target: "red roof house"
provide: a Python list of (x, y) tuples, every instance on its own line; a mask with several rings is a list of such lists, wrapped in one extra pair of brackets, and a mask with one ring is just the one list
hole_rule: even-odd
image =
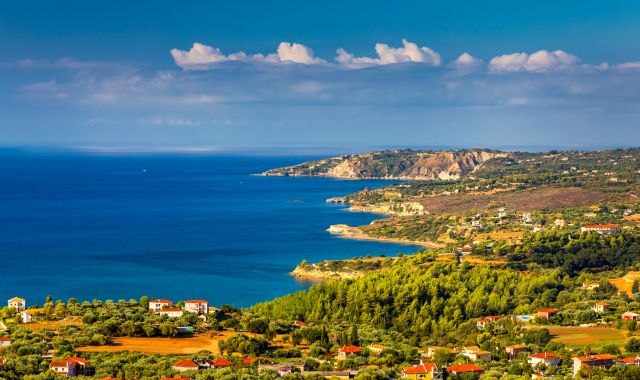
[(210, 361), (210, 365), (211, 364), (213, 368), (217, 368), (228, 367), (233, 366), (233, 363), (230, 361), (224, 358), (217, 358), (215, 359)]
[(172, 368), (176, 371), (182, 372), (183, 371), (194, 370), (198, 370), (199, 369), (199, 365), (193, 361), (191, 360), (180, 360), (174, 364)]
[(472, 373), (478, 375), (482, 374), (484, 372), (483, 368), (473, 364), (458, 364), (447, 367), (448, 372), (452, 374), (457, 376), (466, 373)]

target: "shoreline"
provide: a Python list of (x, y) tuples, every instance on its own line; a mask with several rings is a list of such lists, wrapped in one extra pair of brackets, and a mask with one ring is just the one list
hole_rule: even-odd
[(387, 238), (373, 237), (365, 233), (358, 227), (351, 226), (344, 224), (338, 224), (334, 225), (331, 225), (326, 231), (338, 237), (348, 239), (370, 241), (388, 243), (393, 243), (407, 245), (415, 245), (433, 249), (442, 248), (446, 245), (438, 243), (425, 241), (413, 241), (404, 239), (392, 238)]

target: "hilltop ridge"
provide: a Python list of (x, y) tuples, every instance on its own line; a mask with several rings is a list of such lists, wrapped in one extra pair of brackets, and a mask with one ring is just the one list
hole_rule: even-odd
[(474, 149), (470, 150), (433, 151), (423, 150), (390, 150), (359, 154), (346, 155), (301, 163), (296, 165), (268, 170), (260, 174), (268, 176), (316, 176), (351, 179), (402, 179), (425, 180), (443, 180), (458, 179), (478, 169), (493, 159), (510, 157), (511, 153), (482, 149)]

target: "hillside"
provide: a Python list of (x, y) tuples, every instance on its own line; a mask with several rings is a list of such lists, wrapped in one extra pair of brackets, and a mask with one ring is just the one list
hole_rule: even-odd
[(458, 179), (478, 169), (491, 160), (497, 158), (509, 158), (509, 153), (478, 149), (474, 150), (441, 151), (407, 150), (382, 151), (363, 154), (348, 155), (301, 163), (293, 166), (268, 170), (261, 175), (270, 176), (317, 176), (352, 179), (373, 179), (377, 178), (392, 179), (437, 180)]

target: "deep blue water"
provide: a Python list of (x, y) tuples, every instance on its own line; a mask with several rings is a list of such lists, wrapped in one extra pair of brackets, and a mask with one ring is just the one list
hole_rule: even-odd
[[(380, 216), (345, 211), (342, 206), (326, 204), (324, 199), (388, 184), (384, 181), (357, 181), (314, 178), (263, 177), (250, 175), (266, 169), (301, 162), (309, 157), (243, 157), (187, 155), (118, 155), (32, 154), (5, 152), (0, 157), (0, 300), (22, 295), (31, 304), (42, 304), (47, 294), (59, 299), (128, 299), (143, 296), (175, 299), (206, 298), (215, 306), (224, 303), (247, 306), (310, 286), (287, 275), (301, 260), (318, 261), (376, 254), (394, 255), (400, 252), (414, 252), (418, 247), (335, 238), (324, 230), (331, 224), (344, 223), (354, 225), (365, 224)], [(305, 200), (300, 204), (289, 200)]]

